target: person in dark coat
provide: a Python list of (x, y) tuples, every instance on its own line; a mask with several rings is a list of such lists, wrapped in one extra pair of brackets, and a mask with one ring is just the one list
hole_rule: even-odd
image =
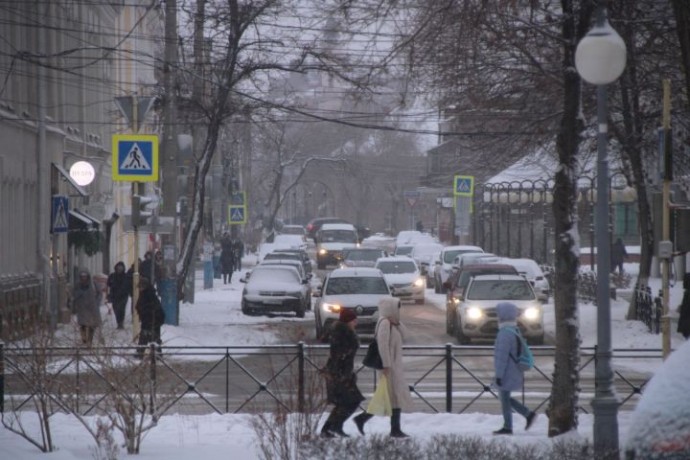
[(233, 246), (235, 262), (235, 270), (240, 271), (242, 267), (241, 268), (242, 263), (242, 259), (244, 256), (244, 245), (240, 238), (234, 241)]
[(125, 310), (128, 299), (131, 293), (131, 288), (130, 281), (125, 270), (125, 264), (121, 261), (114, 266), (114, 271), (108, 276), (107, 285), (108, 290), (107, 297), (107, 301), (112, 304), (117, 324), (117, 329), (124, 329)]
[(100, 311), (100, 307), (102, 295), (93, 282), (89, 270), (83, 269), (79, 271), (79, 278), (72, 291), (71, 298), (71, 310), (73, 315), (75, 315), (80, 328), (82, 343), (87, 346), (91, 346), (94, 338), (96, 328), (100, 327), (102, 323)]
[(348, 436), (343, 430), (343, 424), (355, 411), (364, 398), (357, 386), (357, 377), (354, 371), (354, 358), (359, 347), (359, 341), (355, 331), (357, 317), (354, 311), (345, 309), (340, 312), (339, 321), (335, 322), (330, 335), (330, 355), (324, 370), (326, 381), (327, 401), (335, 406), (322, 428), (321, 433), (322, 437)]
[(679, 317), (677, 329), (678, 333), (682, 334), (685, 339), (690, 338), (690, 274), (685, 274), (683, 284), (684, 292), (681, 304), (678, 308), (679, 313)]
[(499, 330), (496, 337), (494, 348), (495, 386), (498, 387), (504, 421), (503, 427), (492, 434), (497, 435), (513, 435), (512, 413), (513, 409), (526, 418), (525, 431), (531, 427), (537, 415), (511, 396), (511, 392), (523, 388), (524, 376), (518, 365), (518, 338), (519, 330), (517, 324), (518, 309), (516, 305), (510, 302), (500, 302), (496, 307), (499, 323)]
[(617, 267), (619, 274), (624, 273), (623, 263), (627, 258), (628, 255), (624, 244), (621, 238), (617, 238), (611, 248), (611, 273), (614, 273)]
[(159, 298), (154, 287), (146, 277), (139, 278), (139, 296), (135, 307), (139, 317), (141, 325), (138, 343), (140, 346), (137, 350), (137, 357), (143, 357), (144, 350), (143, 346), (153, 342), (157, 343), (160, 350), (161, 340), (161, 328), (165, 319), (165, 315)]
[(223, 245), (221, 251), (220, 258), (221, 272), (223, 276), (223, 280), (224, 284), (231, 283), (232, 275), (235, 265), (236, 261), (234, 251), (232, 247)]

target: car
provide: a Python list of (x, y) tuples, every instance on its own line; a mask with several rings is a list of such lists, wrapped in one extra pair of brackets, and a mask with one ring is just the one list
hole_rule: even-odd
[(320, 217), (312, 219), (307, 225), (305, 229), (307, 238), (312, 239), (316, 244), (316, 235), (319, 230), (323, 224), (328, 223), (349, 223), (345, 220), (340, 218), (334, 217)]
[(519, 312), (517, 322), (524, 338), (534, 345), (542, 345), (544, 340), (543, 306), (537, 297), (530, 283), (522, 275), (514, 275), (502, 274), (500, 275), (480, 275), (472, 277), (469, 282), (462, 299), (456, 306), (456, 322), (454, 328), (456, 340), (462, 344), (467, 344), (474, 339), (481, 339), (494, 340), (498, 329), (498, 320), (496, 310), (496, 305), (501, 302), (506, 301), (514, 303), (518, 308)]
[(483, 249), (477, 246), (465, 245), (446, 246), (441, 252), (438, 259), (435, 261), (434, 274), (434, 289), (436, 293), (445, 293), (443, 286), (443, 283), (447, 280), (453, 269), (452, 266), (454, 260), (457, 255), (464, 253), (484, 253)]
[(322, 286), (314, 292), (313, 296), (317, 299), (314, 310), (316, 334), (317, 340), (326, 341), (329, 337), (330, 330), (334, 322), (338, 320), (340, 312), (344, 309), (352, 309), (357, 315), (357, 322), (356, 331), (361, 335), (373, 335), (378, 317), (378, 303), (381, 298), (390, 296), (391, 292), (382, 272), (376, 268), (360, 267), (335, 268), (325, 279)]
[[(295, 267), (298, 271), (302, 280), (307, 285), (307, 292), (305, 300), (305, 310), (311, 310), (311, 298), (312, 291), (310, 282), (313, 276), (312, 273), (308, 273), (305, 271), (301, 260), (297, 260), (293, 258), (269, 258), (261, 262), (258, 266), (276, 265), (281, 266), (290, 266)], [(251, 270), (246, 273), (245, 279), (248, 280), (251, 276)]]
[[(283, 249), (275, 250), (274, 253), (281, 254), (289, 254), (289, 258), (295, 258), (295, 253), (302, 262), (304, 269), (307, 274), (312, 274), (313, 270), (312, 261), (308, 254), (307, 250), (302, 248), (298, 249)], [(277, 256), (272, 256), (272, 258), (280, 258)]]
[(475, 264), (467, 265), (460, 269), (453, 272), (446, 282), (444, 287), (446, 292), (446, 333), (452, 336), (455, 332), (454, 328), (456, 323), (456, 307), (462, 299), (464, 292), (471, 278), (475, 276), (489, 274), (510, 274), (517, 275), (518, 273), (514, 266), (505, 264), (481, 264)]
[(245, 285), (242, 293), (241, 308), (244, 315), (253, 315), (280, 312), (294, 312), (296, 316), (301, 318), (305, 316), (308, 288), (307, 283), (300, 275), (299, 270), (292, 266), (258, 265), (252, 271), (250, 279), (240, 279)]
[(392, 257), (382, 258), (377, 261), (375, 267), (382, 271), (387, 283), (392, 289), (393, 295), (403, 300), (408, 299), (414, 300), (418, 304), (423, 304), (425, 297), (426, 282), (414, 260), (406, 256), (394, 256)]
[(358, 236), (355, 228), (352, 224), (334, 223), (324, 223), (316, 234), (316, 251), (317, 267), (320, 269), (325, 269), (327, 265), (338, 265), (341, 261), (345, 250), (355, 248), (359, 246)]
[(494, 254), (490, 253), (466, 253), (458, 254), (453, 261), (452, 266), (453, 269), (456, 270), (463, 268), (464, 266), (481, 263), (482, 264), (499, 263), (502, 258)]
[(411, 255), (414, 248), (414, 246), (412, 245), (399, 245), (401, 246), (396, 246), (394, 253), (395, 256), (407, 256)]
[(283, 225), (278, 231), (277, 233), (281, 234), (300, 235), (306, 238), (306, 231), (304, 227), (300, 225)]
[(433, 272), (429, 267), (433, 267), (434, 263), (438, 258), (440, 253), (443, 249), (443, 245), (436, 243), (420, 243), (422, 244), (415, 245), (410, 255), (415, 261), (419, 267), (422, 274), (426, 279), (427, 287), (433, 287)]
[(515, 267), (519, 274), (523, 275), (532, 285), (541, 301), (547, 302), (551, 294), (551, 289), (549, 281), (536, 261), (528, 258), (501, 258), (500, 263), (510, 264)]
[(370, 248), (376, 248), (385, 250), (388, 254), (392, 254), (395, 249), (395, 240), (394, 238), (383, 233), (375, 233), (375, 234), (362, 240), (361, 243), (361, 247)]
[(345, 250), (341, 264), (342, 267), (375, 267), (377, 259), (388, 256), (385, 250), (373, 248), (363, 248), (358, 248)]
[(273, 241), (274, 250), (285, 249), (306, 249), (306, 241), (304, 236), (296, 234), (276, 234)]

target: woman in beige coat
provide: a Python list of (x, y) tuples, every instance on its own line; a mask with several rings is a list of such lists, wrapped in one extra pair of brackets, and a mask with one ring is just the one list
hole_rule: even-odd
[[(378, 305), (379, 319), (376, 330), (376, 339), (384, 368), (380, 372), (387, 377), (388, 385), (388, 390), (391, 400), (392, 413), (391, 418), (391, 429), (390, 436), (395, 437), (408, 437), (405, 433), (401, 431), (400, 422), (401, 411), (408, 411), (412, 409), (413, 403), (404, 373), (402, 345), (406, 329), (400, 321), (400, 300), (393, 297), (388, 297), (380, 300)], [(364, 425), (373, 415), (365, 411), (353, 418), (361, 434), (364, 434)]]

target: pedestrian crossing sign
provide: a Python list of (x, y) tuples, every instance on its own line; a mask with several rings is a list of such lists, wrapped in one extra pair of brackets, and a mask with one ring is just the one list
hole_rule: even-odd
[(112, 141), (112, 177), (113, 181), (132, 181), (137, 182), (158, 181), (158, 135), (128, 135), (114, 135)]
[(459, 196), (472, 197), (474, 193), (474, 176), (469, 176), (455, 175), (454, 178), (454, 195)]
[(52, 197), (51, 227), (51, 233), (55, 234), (68, 232), (69, 227), (68, 226), (68, 197), (64, 196), (56, 195)]
[(228, 224), (231, 225), (246, 224), (246, 207), (243, 205), (229, 205), (228, 210)]

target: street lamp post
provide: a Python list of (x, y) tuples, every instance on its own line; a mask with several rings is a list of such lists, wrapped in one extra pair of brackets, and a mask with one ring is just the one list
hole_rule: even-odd
[(607, 150), (607, 85), (613, 82), (622, 74), (626, 61), (626, 48), (622, 39), (609, 24), (606, 18), (605, 1), (600, 1), (597, 11), (596, 24), (578, 44), (575, 57), (575, 61), (578, 73), (588, 83), (597, 85), (597, 108), (598, 130), (596, 226), (597, 266), (597, 346), (595, 356), (595, 395), (592, 402), (594, 417), (593, 435), (595, 452), (602, 457), (618, 451), (618, 399), (613, 386), (610, 301), (609, 283), (610, 269), (610, 241), (608, 233), (609, 211), (609, 180)]

